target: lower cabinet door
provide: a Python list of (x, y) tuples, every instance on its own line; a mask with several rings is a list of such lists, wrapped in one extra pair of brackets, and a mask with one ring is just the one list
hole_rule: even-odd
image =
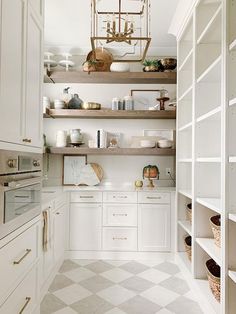
[(70, 212), (70, 224), (69, 228), (70, 232), (70, 238), (69, 242), (70, 250), (101, 250), (101, 246), (102, 214), (102, 208), (101, 204), (83, 203), (71, 203)]
[(109, 227), (107, 228), (103, 228), (103, 250), (112, 251), (137, 251), (137, 228), (113, 228)]
[(53, 235), (54, 233), (54, 259), (56, 263), (61, 259), (64, 254), (65, 248), (65, 240), (66, 234), (65, 230), (66, 220), (65, 214), (66, 208), (65, 206), (60, 206), (53, 214), (54, 230)]
[(37, 305), (37, 267), (35, 266), (28, 274), (24, 279), (14, 291), (0, 308), (0, 314), (16, 314), (20, 313), (29, 314), (34, 313), (35, 309)]
[(170, 228), (171, 224), (170, 223), (170, 205), (146, 204), (141, 204), (138, 208), (138, 247), (139, 251), (170, 251), (170, 232), (171, 234)]

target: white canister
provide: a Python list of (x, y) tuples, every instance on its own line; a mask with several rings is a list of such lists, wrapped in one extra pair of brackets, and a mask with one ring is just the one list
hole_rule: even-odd
[(110, 67), (110, 71), (113, 72), (129, 72), (130, 70), (130, 68), (129, 63), (125, 62), (113, 62)]
[(134, 110), (134, 100), (132, 96), (125, 96), (124, 99), (124, 109), (127, 110)]
[(69, 131), (70, 137), (71, 144), (72, 143), (78, 143), (82, 142), (82, 135), (80, 131), (82, 130), (79, 129), (72, 129)]
[(44, 96), (43, 99), (43, 113), (46, 113), (46, 109), (50, 109), (50, 98), (46, 96)]
[(67, 145), (67, 131), (63, 130), (59, 130), (58, 132), (57, 130), (56, 139), (56, 147), (66, 147)]
[(65, 108), (65, 104), (63, 100), (57, 99), (55, 100), (54, 101), (54, 108), (57, 109), (64, 109)]

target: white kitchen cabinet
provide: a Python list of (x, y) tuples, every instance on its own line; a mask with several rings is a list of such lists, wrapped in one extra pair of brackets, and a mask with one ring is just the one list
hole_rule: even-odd
[(21, 145), (19, 149), (24, 150), (24, 146), (34, 147), (38, 148), (42, 147), (42, 114), (41, 105), (42, 73), (43, 69), (42, 62), (43, 24), (37, 21), (36, 15), (31, 7), (26, 0), (1, 0), (0, 18), (1, 22), (0, 27), (0, 102), (0, 136), (1, 148), (5, 148), (3, 142), (8, 143)]
[(120, 228), (106, 227), (108, 228), (103, 228), (103, 250), (112, 251), (137, 251), (137, 228), (130, 228), (118, 227)]
[(102, 225), (101, 227), (102, 221), (102, 205), (97, 203), (71, 203), (70, 212), (70, 237), (69, 244), (70, 250), (101, 250), (101, 237)]
[(42, 27), (36, 16), (30, 6), (28, 7), (27, 28), (26, 60), (26, 71), (25, 88), (26, 92), (25, 99), (25, 138), (29, 139), (31, 146), (38, 147), (42, 147), (42, 101), (43, 65), (42, 61), (43, 47), (42, 49), (43, 41), (43, 32)]
[(38, 16), (39, 17), (43, 19), (44, 11), (44, 1), (46, 0), (29, 0), (29, 2), (34, 11)]
[(22, 144), (23, 134), (23, 94), (24, 86), (23, 82), (24, 74), (24, 44), (26, 12), (25, 5), (26, 5), (24, 0), (1, 0), (0, 17), (1, 24), (0, 35), (0, 43), (1, 41), (0, 50), (0, 140), (3, 141)]
[(113, 204), (103, 204), (103, 226), (122, 226), (137, 227), (137, 205), (135, 204), (117, 204), (111, 203)]
[(170, 205), (160, 204), (140, 204), (138, 207), (138, 247), (139, 251), (170, 251)]
[(53, 224), (54, 252), (54, 257), (55, 263), (59, 262), (59, 260), (63, 257), (65, 249), (65, 245), (66, 225), (66, 205), (62, 205), (61, 207), (57, 208), (56, 209), (53, 213)]

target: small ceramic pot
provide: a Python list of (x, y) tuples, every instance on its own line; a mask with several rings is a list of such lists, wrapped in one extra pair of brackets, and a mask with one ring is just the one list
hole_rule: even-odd
[(73, 143), (78, 143), (82, 141), (82, 135), (80, 131), (82, 130), (79, 129), (72, 129), (69, 131), (70, 137), (70, 142)]
[(136, 180), (135, 183), (135, 187), (139, 188), (143, 187), (143, 181), (141, 180)]
[(110, 67), (110, 71), (113, 72), (129, 72), (130, 70), (130, 68), (129, 63), (123, 62), (113, 62)]

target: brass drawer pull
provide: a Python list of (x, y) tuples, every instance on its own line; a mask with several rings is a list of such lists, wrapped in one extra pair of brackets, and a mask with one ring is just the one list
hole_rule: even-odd
[(113, 216), (119, 216), (123, 217), (123, 216), (127, 217), (129, 215), (127, 214), (113, 214)]
[(31, 139), (25, 138), (21, 140), (26, 143), (31, 143)]
[(20, 311), (19, 314), (22, 314), (28, 305), (31, 300), (31, 297), (26, 297), (25, 299), (26, 301), (24, 305)]
[(56, 212), (56, 215), (60, 215), (60, 212)]
[(81, 199), (92, 199), (94, 197), (92, 196), (80, 196)]
[(161, 197), (153, 197), (147, 196), (147, 199), (161, 199)]
[(113, 198), (117, 198), (115, 197), (122, 199), (127, 199), (129, 197), (125, 196), (115, 196), (114, 194)]
[(113, 240), (127, 240), (127, 237), (121, 238), (123, 237), (113, 237)]
[(17, 261), (14, 261), (13, 264), (15, 265), (19, 265), (28, 255), (28, 253), (29, 255), (32, 250), (30, 249), (26, 249), (26, 253)]

